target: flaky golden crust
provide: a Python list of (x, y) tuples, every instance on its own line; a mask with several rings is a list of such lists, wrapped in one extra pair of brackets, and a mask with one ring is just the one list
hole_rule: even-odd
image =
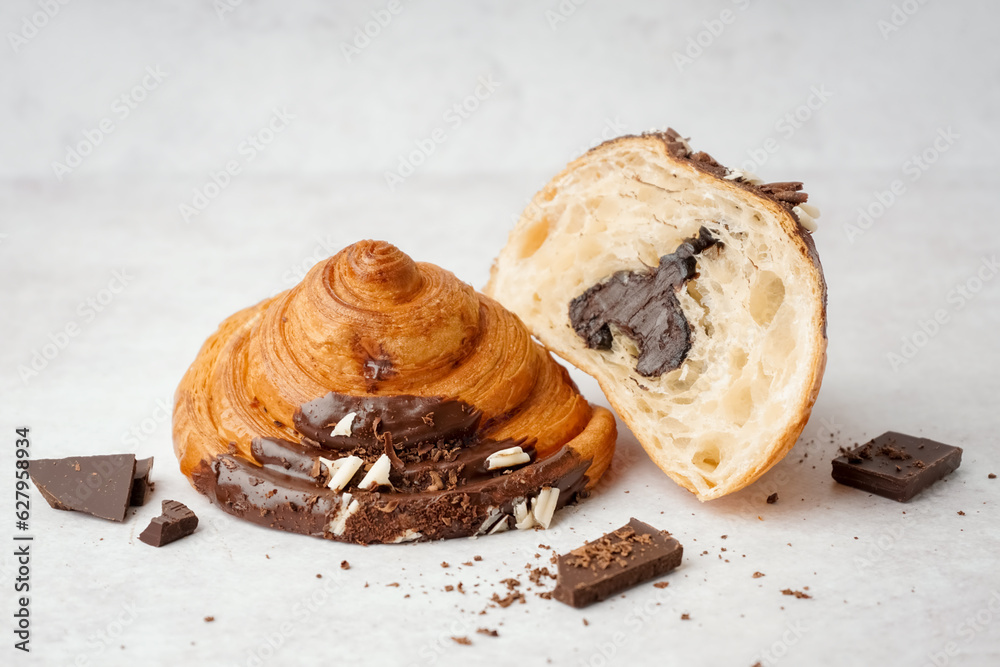
[(251, 440), (257, 436), (299, 441), (292, 416), (302, 404), (328, 394), (444, 397), (463, 401), (483, 411), (482, 436), (495, 439), (533, 439), (540, 460), (567, 445), (591, 465), (586, 473), (591, 487), (609, 466), (616, 437), (614, 418), (608, 411), (587, 404), (565, 371), (530, 335), (516, 316), (437, 266), (415, 262), (387, 242), (363, 241), (314, 266), (300, 285), (230, 316), (205, 343), (181, 381), (175, 396), (174, 443), (182, 472), (190, 478), (202, 466), (232, 449), (252, 462)]

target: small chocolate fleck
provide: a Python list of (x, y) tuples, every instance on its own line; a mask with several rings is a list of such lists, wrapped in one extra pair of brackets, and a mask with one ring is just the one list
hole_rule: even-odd
[(467, 637), (461, 636), (463, 637), (458, 637), (452, 636), (451, 639), (458, 644), (463, 645), (472, 645), (471, 640)]
[(776, 492), (769, 495), (766, 500), (767, 504), (773, 504), (777, 502), (779, 498), (777, 492)]
[(346, 570), (350, 569), (351, 566), (347, 560), (342, 560), (341, 564), (340, 565), (341, 569)]
[(790, 589), (783, 589), (781, 594), (788, 596), (793, 596), (798, 599), (810, 599), (812, 596), (804, 592)]

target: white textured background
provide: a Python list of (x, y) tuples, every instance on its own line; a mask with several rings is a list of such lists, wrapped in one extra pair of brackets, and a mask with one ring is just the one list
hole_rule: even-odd
[[(30, 425), (34, 457), (121, 451), (157, 456), (155, 500), (122, 526), (53, 511), (33, 496), (32, 654), (13, 650), (15, 560), (3, 545), (0, 664), (184, 664), (535, 664), (996, 665), (1000, 659), (1000, 554), (998, 455), (1000, 283), (996, 278), (1000, 78), (995, 2), (674, 2), (408, 3), (349, 59), (343, 49), (386, 3), (256, 2), (162, 2), (9, 0), (0, 8), (0, 332), (0, 540), (12, 545), (14, 427)], [(604, 137), (671, 125), (726, 164), (752, 167), (767, 180), (801, 179), (824, 214), (816, 238), (830, 285), (830, 352), (826, 380), (810, 426), (794, 452), (751, 489), (703, 507), (656, 470), (623, 427), (616, 470), (591, 500), (563, 513), (550, 532), (390, 548), (341, 545), (259, 529), (224, 516), (191, 490), (173, 464), (168, 420), (161, 409), (203, 339), (230, 312), (292, 285), (312, 263), (364, 236), (389, 239), (419, 259), (439, 263), (478, 287), (522, 205), (567, 161)], [(633, 515), (676, 533), (687, 556), (666, 590), (644, 587), (582, 613), (542, 599), (478, 615), (500, 580), (522, 569), (541, 541), (562, 551), (620, 525)], [(837, 448), (891, 429), (927, 435), (965, 448), (963, 468), (907, 506), (833, 485), (828, 464)], [(198, 536), (157, 551), (134, 539), (168, 496), (189, 504), (203, 519)], [(434, 135), (440, 140), (403, 182), (388, 188), (385, 176)], [(231, 160), (241, 171), (187, 217), (181, 212)], [(290, 121), (256, 153), (242, 143), (265, 128), (277, 110)], [(478, 89), (482, 98), (463, 119), (450, 110)], [(588, 399), (605, 402), (592, 381), (576, 376)], [(779, 589), (807, 587), (814, 599), (785, 598)], [(116, 270), (127, 277), (123, 291), (106, 292)], [(485, 559), (471, 569), (456, 566), (476, 552)], [(140, 91), (148, 67), (163, 74)], [(477, 627), (498, 628), (496, 639), (474, 633)], [(442, 592), (461, 579), (469, 593)]]

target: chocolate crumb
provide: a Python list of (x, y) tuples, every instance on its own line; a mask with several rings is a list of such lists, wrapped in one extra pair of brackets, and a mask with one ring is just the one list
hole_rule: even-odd
[(798, 599), (810, 599), (812, 596), (808, 594), (801, 591), (797, 591), (790, 589), (783, 589), (781, 594), (788, 596), (793, 596)]
[(213, 616), (205, 616), (204, 619), (205, 622), (213, 622), (215, 621), (215, 617)]
[(317, 579), (321, 579), (322, 578), (322, 574), (317, 573), (316, 576)]
[(669, 586), (669, 582), (663, 581), (665, 582), (658, 582), (653, 584), (655, 588), (661, 589), (665, 588)]
[(340, 565), (341, 570), (347, 570), (351, 567), (348, 561), (347, 560), (343, 560)]
[(397, 582), (393, 582), (385, 585), (388, 587), (397, 587), (397, 588), (401, 585)]
[(957, 514), (961, 516), (965, 516), (965, 512), (963, 511), (958, 511)]
[(474, 556), (473, 560), (478, 562), (479, 561), (483, 561), (482, 556), (478, 555)]
[(449, 568), (450, 566), (451, 565), (447, 562), (442, 562), (441, 565), (442, 568)]
[(450, 592), (454, 590), (454, 586), (452, 585), (445, 585), (444, 589), (446, 592)]
[(463, 645), (472, 645), (472, 642), (466, 637), (458, 637), (452, 636), (451, 639), (458, 644)]
[(766, 576), (764, 573), (757, 571), (753, 573), (752, 577), (756, 579), (756, 578), (760, 578)]
[(515, 602), (519, 601), (523, 604), (525, 603), (525, 599), (523, 595), (520, 591), (514, 591), (501, 599), (497, 593), (493, 593), (491, 600), (503, 608), (508, 607)]
[(583, 618), (582, 621), (584, 626), (589, 626), (589, 621), (585, 618)]
[(993, 473), (989, 473), (988, 475), (988, 479), (996, 479), (997, 475)]
[(690, 620), (690, 615), (687, 613), (683, 613), (681, 616), (681, 620)]
[(481, 628), (477, 628), (476, 632), (488, 636), (495, 637), (499, 636), (497, 630), (493, 629)]
[(777, 502), (778, 502), (778, 495), (777, 491), (767, 497), (767, 503), (768, 505), (772, 505)]

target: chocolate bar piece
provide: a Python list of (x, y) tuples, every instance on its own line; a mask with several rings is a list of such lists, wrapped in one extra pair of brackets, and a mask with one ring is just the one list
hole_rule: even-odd
[(837, 482), (905, 503), (923, 490), (958, 468), (961, 462), (962, 449), (931, 440), (888, 431), (865, 444), (852, 450), (844, 451), (832, 461), (832, 476)]
[(130, 506), (142, 506), (148, 501), (152, 494), (154, 483), (150, 481), (149, 477), (153, 463), (153, 457), (137, 460), (133, 477), (133, 482), (130, 500)]
[(160, 547), (192, 534), (198, 526), (198, 517), (182, 503), (172, 500), (163, 500), (161, 516), (155, 517), (139, 536), (140, 541), (155, 547)]
[(60, 459), (34, 459), (29, 462), (29, 473), (33, 483), (49, 504), (56, 509), (81, 512), (118, 522), (123, 521), (129, 506), (136, 463), (133, 454), (77, 456)]
[(605, 599), (637, 584), (650, 580), (674, 569), (681, 563), (684, 548), (667, 532), (658, 530), (632, 517), (628, 524), (558, 558), (558, 575), (553, 597), (566, 604), (579, 608)]

